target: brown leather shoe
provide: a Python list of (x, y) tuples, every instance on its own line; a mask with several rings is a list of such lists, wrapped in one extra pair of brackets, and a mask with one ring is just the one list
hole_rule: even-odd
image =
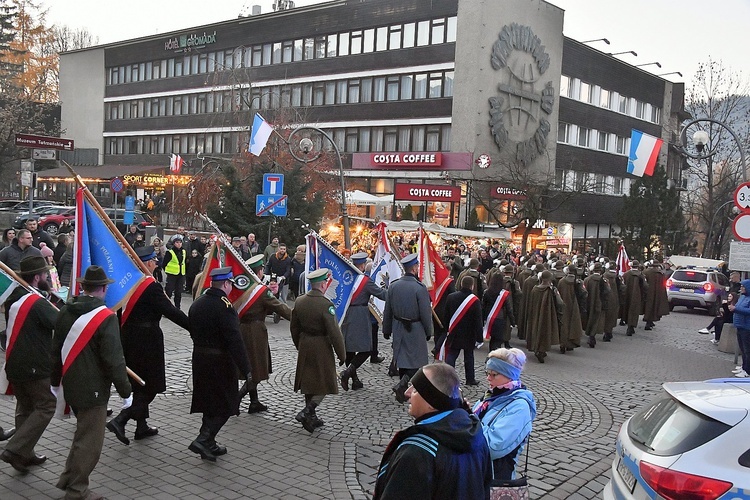
[(0, 459), (5, 462), (11, 465), (15, 469), (23, 474), (28, 473), (28, 469), (26, 465), (25, 459), (21, 456), (8, 450), (4, 450), (0, 455)]

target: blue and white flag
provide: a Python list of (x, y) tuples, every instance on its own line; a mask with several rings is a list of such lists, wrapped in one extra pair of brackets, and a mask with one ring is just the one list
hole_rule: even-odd
[(76, 296), (82, 292), (81, 286), (76, 280), (84, 275), (87, 268), (92, 265), (97, 265), (102, 267), (110, 279), (115, 281), (106, 288), (105, 305), (112, 310), (124, 308), (122, 323), (126, 319), (126, 315), (132, 308), (126, 307), (129, 300), (135, 301), (149, 284), (153, 281), (153, 277), (146, 275), (135, 260), (133, 252), (125, 249), (127, 243), (121, 235), (115, 235), (110, 227), (108, 218), (96, 201), (84, 188), (79, 188), (76, 197), (76, 238), (73, 259), (72, 288)]
[(649, 176), (653, 175), (654, 170), (660, 149), (663, 143), (662, 139), (649, 135), (632, 128), (629, 157), (627, 171), (632, 174), (641, 177), (645, 174)]
[(248, 151), (255, 156), (259, 156), (265, 147), (270, 136), (273, 131), (273, 127), (258, 113), (256, 113), (254, 119), (250, 138)]
[[(333, 303), (337, 319), (340, 325), (353, 298), (363, 287), (367, 278), (360, 270), (333, 248), (314, 231), (306, 236), (307, 247), (306, 252), (306, 273), (322, 268), (330, 269), (329, 286), (325, 295)], [(309, 282), (306, 286), (309, 290)]]
[[(403, 270), (398, 258), (394, 255), (390, 240), (387, 234), (386, 226), (382, 221), (377, 225), (378, 243), (376, 249), (370, 274), (370, 278), (381, 288), (387, 289), (392, 282), (402, 277)], [(372, 296), (370, 302), (372, 312), (382, 321), (385, 303), (384, 301)]]

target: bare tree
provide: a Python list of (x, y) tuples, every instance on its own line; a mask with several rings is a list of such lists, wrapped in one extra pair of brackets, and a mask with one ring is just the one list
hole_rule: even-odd
[[(726, 232), (729, 226), (726, 213), (721, 212), (722, 205), (731, 199), (732, 193), (743, 178), (739, 158), (739, 146), (747, 151), (750, 143), (750, 84), (740, 73), (732, 71), (721, 62), (710, 60), (700, 65), (686, 96), (686, 109), (695, 119), (708, 118), (723, 122), (740, 137), (742, 144), (738, 145), (728, 132), (721, 126), (709, 122), (700, 123), (693, 129), (688, 131), (689, 136), (698, 129), (706, 130), (711, 140), (711, 147), (717, 147), (718, 152), (715, 156), (704, 161), (690, 160), (688, 172), (688, 188), (685, 200), (685, 212), (689, 222), (688, 226), (694, 228), (696, 241), (703, 238), (701, 255), (718, 258), (727, 244)], [(711, 228), (711, 222), (721, 222)]]

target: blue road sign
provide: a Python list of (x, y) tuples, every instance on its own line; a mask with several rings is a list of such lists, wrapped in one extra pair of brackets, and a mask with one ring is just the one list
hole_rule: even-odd
[(262, 194), (260, 195), (256, 195), (256, 215), (261, 216), (269, 216), (271, 215), (283, 217), (287, 216), (287, 201), (285, 195), (270, 195)]
[(284, 174), (269, 173), (263, 175), (263, 180), (262, 195), (283, 195), (284, 193), (283, 189), (284, 185)]
[(133, 224), (134, 220), (135, 198), (134, 196), (125, 196), (125, 211), (123, 217), (123, 224), (128, 225)]

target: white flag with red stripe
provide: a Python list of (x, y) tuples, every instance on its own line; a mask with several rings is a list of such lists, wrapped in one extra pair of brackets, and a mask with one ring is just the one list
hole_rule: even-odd
[(495, 320), (499, 315), (505, 302), (510, 295), (510, 291), (503, 289), (499, 293), (486, 321), (483, 332), (485, 340), (490, 340), (492, 328)]
[(184, 161), (179, 154), (172, 154), (170, 157), (170, 171), (175, 174), (179, 174), (184, 163)]
[(479, 301), (478, 297), (473, 294), (469, 294), (459, 306), (450, 319), (446, 336), (438, 355), (438, 360), (445, 361), (446, 357), (446, 346), (452, 332), (458, 324), (463, 318), (474, 303)]
[(619, 270), (618, 273), (621, 276), (626, 272), (631, 269), (630, 262), (627, 253), (625, 249), (624, 244), (621, 244), (618, 253), (616, 261)]

